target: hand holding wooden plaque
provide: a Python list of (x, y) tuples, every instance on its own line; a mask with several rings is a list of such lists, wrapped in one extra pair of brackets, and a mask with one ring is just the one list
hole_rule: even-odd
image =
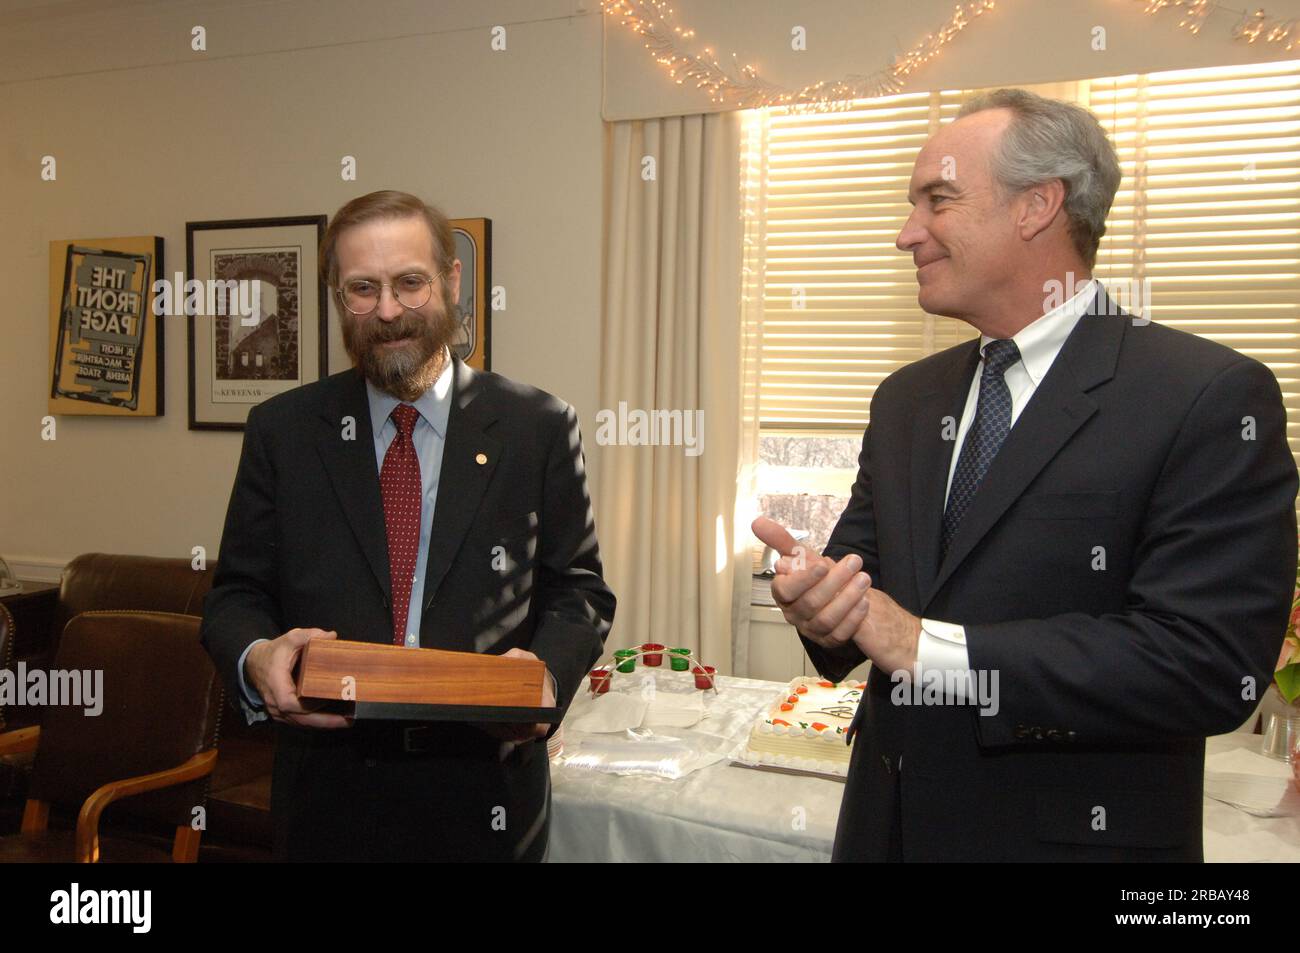
[(303, 647), (296, 683), (299, 697), (356, 704), (357, 719), (500, 721), (553, 723), (559, 721), (559, 709), (542, 707), (546, 665), (539, 660), (361, 642), (314, 639)]

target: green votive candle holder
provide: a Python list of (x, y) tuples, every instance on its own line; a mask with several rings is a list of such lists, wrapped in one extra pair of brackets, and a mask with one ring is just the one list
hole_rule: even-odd
[(617, 671), (624, 673), (632, 673), (635, 669), (637, 651), (632, 649), (626, 649), (622, 650), (618, 650), (614, 653), (617, 665)]
[(669, 653), (671, 671), (688, 671), (690, 663), (689, 657), (690, 650), (686, 648), (670, 648)]

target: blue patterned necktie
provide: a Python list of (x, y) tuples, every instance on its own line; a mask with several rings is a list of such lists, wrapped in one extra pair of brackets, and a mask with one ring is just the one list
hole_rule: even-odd
[(984, 476), (1006, 437), (1011, 424), (1012, 404), (1010, 393), (1004, 378), (1004, 371), (1021, 358), (1013, 339), (991, 340), (984, 350), (984, 365), (974, 420), (967, 433), (960, 454), (943, 519), (941, 559), (945, 557), (962, 519), (977, 491)]

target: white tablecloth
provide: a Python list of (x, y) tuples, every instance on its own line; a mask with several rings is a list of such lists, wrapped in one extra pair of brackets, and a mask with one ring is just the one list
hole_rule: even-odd
[[(756, 770), (720, 762), (673, 781), (604, 774), (585, 768), (552, 765), (553, 805), (549, 858), (553, 862), (672, 862), (676, 861), (829, 862), (844, 783), (834, 780)], [(1261, 818), (1207, 797), (1204, 804), (1204, 849), (1206, 861), (1300, 861), (1300, 817)], [(782, 683), (720, 677), (719, 691), (728, 695), (727, 707), (750, 706), (755, 714), (783, 688)], [(1207, 758), (1239, 747), (1258, 750), (1259, 735), (1231, 734), (1207, 739)]]
[[(1256, 817), (1228, 804), (1206, 797), (1204, 801), (1203, 825), (1204, 835), (1204, 854), (1207, 862), (1300, 861), (1300, 816)], [(1207, 762), (1236, 748), (1258, 753), (1262, 736), (1248, 733), (1233, 733), (1209, 738), (1206, 743)], [(1272, 770), (1281, 771), (1275, 762)]]

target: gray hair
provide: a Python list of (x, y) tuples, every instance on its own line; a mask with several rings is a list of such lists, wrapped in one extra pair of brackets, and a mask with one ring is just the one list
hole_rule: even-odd
[(987, 109), (1006, 108), (1012, 112), (1012, 120), (990, 158), (993, 176), (1005, 192), (1015, 195), (1033, 186), (1058, 178), (1065, 184), (1066, 196), (1064, 205), (1074, 246), (1090, 269), (1094, 264), (1107, 217), (1122, 177), (1115, 149), (1096, 117), (1089, 110), (1071, 103), (1049, 99), (1021, 89), (999, 89), (976, 95), (961, 106), (957, 119)]

